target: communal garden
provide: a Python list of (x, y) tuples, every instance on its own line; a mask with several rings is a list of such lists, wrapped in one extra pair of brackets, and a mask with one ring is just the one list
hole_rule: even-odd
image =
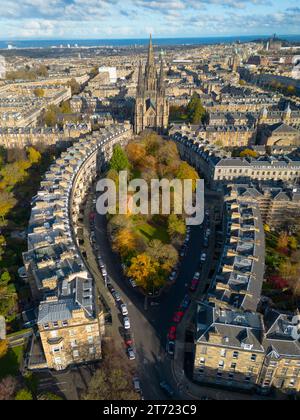
[[(179, 263), (179, 251), (183, 244), (186, 234), (185, 214), (177, 215), (174, 211), (175, 190), (171, 190), (171, 214), (165, 214), (161, 211), (156, 215), (141, 215), (131, 214), (129, 210), (125, 215), (108, 215), (108, 229), (114, 251), (120, 255), (126, 276), (133, 279), (143, 291), (148, 292), (161, 289), (167, 284), (170, 274)], [(148, 132), (130, 142), (124, 152), (119, 145), (115, 147), (107, 177), (115, 181), (118, 190), (119, 171), (127, 171), (129, 181), (140, 178), (146, 181), (149, 187), (153, 179), (166, 179), (171, 180), (175, 178), (180, 180), (189, 179), (193, 180), (194, 189), (199, 175), (191, 166), (181, 160), (176, 146), (173, 142), (165, 140), (154, 132)], [(133, 197), (128, 192), (128, 201)]]

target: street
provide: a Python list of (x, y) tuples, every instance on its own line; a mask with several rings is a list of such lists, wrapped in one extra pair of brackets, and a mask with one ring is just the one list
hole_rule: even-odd
[[(129, 283), (124, 277), (118, 256), (112, 252), (107, 233), (107, 226), (105, 216), (96, 215), (96, 239), (109, 276), (115, 289), (120, 293), (123, 302), (127, 304), (137, 356), (137, 373), (141, 381), (145, 399), (152, 400), (166, 399), (166, 396), (160, 388), (159, 383), (164, 379), (175, 389), (177, 399), (190, 399), (183, 389), (179, 391), (177, 381), (174, 375), (173, 362), (171, 362), (165, 351), (167, 340), (168, 329), (172, 324), (173, 315), (179, 308), (185, 296), (188, 292), (188, 288), (195, 272), (199, 270), (200, 255), (203, 250), (204, 234), (204, 226), (197, 226), (192, 229), (187, 255), (182, 262), (180, 273), (175, 285), (164, 292), (159, 298), (149, 301), (145, 311), (145, 298), (140, 292), (132, 288)], [(214, 242), (211, 235), (210, 247), (208, 251), (208, 260), (203, 266), (200, 284), (198, 292), (192, 297), (201, 296), (207, 285), (207, 278), (210, 271), (210, 265), (214, 249)], [(118, 324), (114, 329), (119, 331), (119, 339), (122, 340), (121, 336), (123, 327), (122, 318), (120, 314)], [(190, 318), (188, 311), (181, 325), (185, 325)], [(151, 301), (155, 301), (157, 306), (151, 306)], [(214, 213), (212, 210), (210, 219), (212, 222)], [(190, 311), (194, 311), (195, 307), (193, 303)], [(183, 363), (185, 354), (181, 354)], [(213, 222), (210, 227), (215, 227)]]

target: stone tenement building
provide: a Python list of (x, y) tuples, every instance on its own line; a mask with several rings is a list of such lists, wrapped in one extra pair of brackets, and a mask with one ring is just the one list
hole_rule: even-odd
[(226, 197), (225, 214), (225, 233), (222, 257), (208, 293), (206, 302), (199, 303), (195, 327), (195, 344), (194, 379), (199, 382), (247, 390), (259, 390), (267, 393), (273, 387), (286, 392), (300, 392), (300, 336), (299, 332), (300, 316), (282, 314), (272, 310), (267, 310), (263, 316), (256, 312), (260, 299), (264, 275), (265, 253), (265, 242), (263, 225), (258, 206), (254, 204), (245, 202), (242, 197), (237, 199), (230, 195)]
[(279, 229), (287, 222), (293, 221), (292, 222), (300, 227), (300, 192), (298, 187), (281, 186), (271, 182), (269, 183), (257, 183), (253, 182), (248, 184), (234, 184), (228, 185), (229, 193), (231, 198), (235, 198), (254, 205), (258, 205), (261, 215), (263, 223), (268, 225), (273, 229)]
[(22, 128), (14, 127), (0, 128), (0, 146), (3, 146), (8, 149), (13, 148), (24, 148), (28, 146), (42, 145), (46, 147), (62, 144), (65, 142), (76, 140), (81, 136), (91, 132), (91, 123), (82, 123), (80, 124), (67, 124), (62, 129), (58, 128), (42, 128), (26, 127)]
[(44, 363), (30, 365), (31, 369), (45, 368), (63, 370), (72, 365), (101, 359), (101, 341), (105, 331), (103, 310), (97, 297), (95, 280), (87, 268), (79, 238), (79, 232), (84, 214), (88, 189), (111, 157), (114, 144), (126, 145), (132, 134), (131, 126), (115, 125), (80, 140), (60, 156), (50, 168), (41, 184), (41, 188), (34, 200), (28, 231), (28, 251), (22, 255), (33, 297), (39, 302), (38, 319), (38, 327), (45, 358)]
[(145, 71), (145, 75), (143, 75), (143, 70), (142, 63), (140, 63), (135, 109), (135, 132), (138, 134), (147, 128), (156, 130), (162, 134), (168, 128), (169, 114), (169, 105), (166, 94), (163, 59), (161, 62), (160, 71), (158, 76), (156, 66), (151, 36), (147, 62)]

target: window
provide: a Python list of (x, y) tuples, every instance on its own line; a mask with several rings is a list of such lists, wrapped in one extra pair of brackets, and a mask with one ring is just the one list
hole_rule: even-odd
[(77, 341), (75, 340), (71, 340), (71, 346), (72, 348), (77, 347)]
[(205, 358), (201, 358), (200, 360), (200, 364), (203, 365), (205, 365)]
[(224, 357), (225, 358), (227, 353), (225, 349), (222, 349), (221, 352), (221, 357)]
[(224, 361), (220, 361), (219, 364), (219, 369), (224, 369)]
[(62, 323), (63, 327), (67, 327), (68, 325), (68, 321), (63, 321)]
[(251, 357), (251, 361), (254, 362), (256, 362), (257, 358), (257, 355), (253, 354)]
[(95, 347), (90, 347), (89, 352), (92, 356), (94, 353), (95, 355), (96, 351)]
[(233, 358), (236, 359), (238, 359), (239, 355), (239, 352), (234, 352), (233, 354)]
[(94, 343), (94, 339), (93, 336), (89, 336), (88, 338), (88, 342), (89, 344), (93, 344)]
[(232, 363), (231, 365), (231, 369), (234, 370), (236, 369), (237, 365), (236, 363)]
[(52, 331), (51, 334), (52, 339), (53, 338), (57, 338), (58, 335), (57, 331)]
[(92, 326), (87, 326), (86, 329), (87, 332), (90, 333), (92, 332)]
[(79, 356), (79, 351), (78, 350), (74, 350), (73, 352), (73, 356), (74, 358), (78, 358)]
[(49, 329), (49, 324), (44, 324), (44, 329), (47, 330)]
[(202, 355), (206, 355), (207, 353), (207, 347), (203, 346), (201, 349), (201, 353)]

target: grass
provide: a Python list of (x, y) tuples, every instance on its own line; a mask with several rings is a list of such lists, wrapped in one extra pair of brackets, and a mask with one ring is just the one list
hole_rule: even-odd
[(8, 353), (1, 359), (0, 360), (0, 379), (1, 379), (9, 375), (14, 376), (18, 375), (21, 361), (22, 361), (23, 355), (23, 346), (19, 346), (8, 350)]
[(136, 227), (136, 231), (138, 232), (149, 242), (153, 240), (159, 240), (165, 244), (169, 244), (170, 242), (170, 238), (168, 234), (167, 229), (166, 227), (160, 226), (151, 225), (147, 223), (141, 225)]

